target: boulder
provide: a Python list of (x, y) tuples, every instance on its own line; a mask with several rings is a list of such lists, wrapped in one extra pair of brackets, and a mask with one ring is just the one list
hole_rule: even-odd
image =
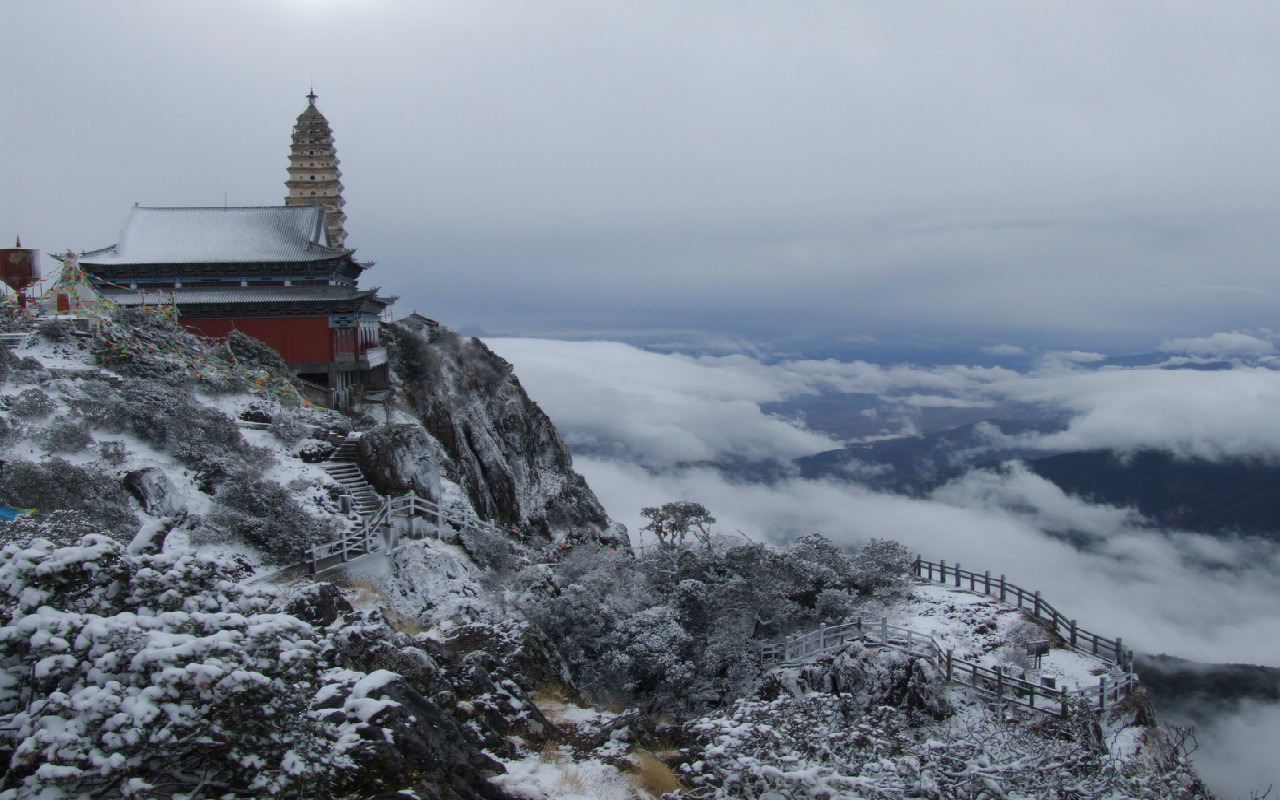
[(285, 608), (285, 612), (318, 627), (327, 627), (343, 615), (352, 613), (353, 607), (343, 596), (340, 590), (331, 583), (319, 583), (305, 586), (295, 598), (291, 600)]
[(381, 495), (399, 495), (411, 491), (434, 502), (439, 500), (442, 494), (441, 479), (441, 463), (447, 459), (438, 442), (419, 425), (401, 424), (378, 427), (364, 433), (359, 440), (357, 450), (357, 461), (366, 478)]
[(154, 516), (170, 516), (182, 512), (185, 508), (185, 503), (176, 495), (177, 489), (164, 471), (156, 467), (150, 467), (127, 473), (124, 478), (124, 486), (138, 501), (146, 512)]

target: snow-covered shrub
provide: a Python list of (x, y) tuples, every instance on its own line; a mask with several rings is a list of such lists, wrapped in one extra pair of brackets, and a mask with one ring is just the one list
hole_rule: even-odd
[(101, 325), (91, 342), (90, 351), (96, 362), (124, 375), (140, 378), (159, 380), (172, 384), (184, 384), (194, 380), (195, 376), (190, 368), (191, 354), (201, 347), (197, 338), (155, 313), (134, 308), (118, 310), (114, 316), (114, 324)]
[(50, 452), (61, 453), (74, 453), (82, 451), (92, 445), (94, 441), (85, 422), (79, 419), (57, 419), (43, 433), (43, 443)]
[(628, 666), (631, 682), (624, 688), (643, 696), (679, 695), (685, 691), (696, 675), (696, 667), (691, 660), (694, 655), (694, 641), (681, 624), (675, 609), (664, 605), (657, 605), (628, 617), (618, 631), (618, 647)]
[(271, 422), (271, 432), (278, 440), (288, 446), (293, 446), (309, 434), (308, 424), (297, 414), (281, 408), (275, 415)]
[(7, 461), (0, 473), (0, 502), (19, 508), (36, 508), (41, 515), (58, 510), (79, 510), (101, 530), (126, 541), (138, 531), (138, 519), (131, 506), (129, 496), (116, 478), (92, 466), (78, 466), (60, 458), (53, 457), (39, 463), (18, 459)]
[(799, 535), (786, 551), (786, 564), (793, 572), (795, 587), (789, 595), (804, 608), (815, 608), (819, 597), (824, 591), (849, 587), (853, 577), (850, 559), (838, 545), (817, 533)]
[(26, 547), (37, 538), (47, 539), (58, 547), (74, 544), (86, 535), (102, 533), (102, 528), (83, 512), (70, 510), (56, 510), (39, 516), (23, 515), (10, 522), (0, 525), (0, 548), (11, 543)]
[(205, 485), (212, 485), (231, 473), (261, 465), (265, 459), (264, 454), (244, 441), (234, 420), (220, 411), (201, 404), (189, 387), (167, 385), (161, 381), (130, 379), (116, 388), (103, 384), (100, 392), (84, 391), (68, 398), (72, 407), (90, 427), (113, 432), (129, 431), (158, 449), (166, 451), (197, 472)]
[(771, 699), (751, 699), (687, 725), (687, 730), (698, 738), (698, 760), (682, 765), (681, 776), (697, 797), (723, 799), (749, 797), (854, 797), (883, 799), (908, 797), (989, 800), (996, 798), (1131, 798), (1205, 800), (1212, 797), (1191, 769), (1186, 759), (1158, 745), (1149, 749), (1162, 750), (1160, 763), (1143, 768), (1108, 754), (1096, 738), (1097, 718), (1086, 708), (1076, 708), (1066, 721), (1038, 717), (1016, 722), (979, 706), (937, 719), (837, 687), (819, 691), (779, 694)]
[(49, 318), (37, 321), (34, 329), (45, 339), (55, 342), (65, 342), (70, 340), (75, 329), (75, 323), (67, 319)]
[(24, 332), (30, 330), (30, 317), (26, 312), (18, 308), (17, 303), (13, 304), (0, 304), (0, 332)]
[(878, 592), (901, 592), (906, 586), (915, 558), (905, 546), (895, 541), (873, 538), (854, 555), (852, 560), (854, 585), (864, 594), (872, 594)]
[[(0, 347), (0, 385), (3, 385), (8, 379), (11, 372), (19, 368), (20, 360), (14, 353), (7, 348)], [(4, 331), (1, 326), (0, 331)]]
[[(46, 539), (0, 549), (0, 749), (9, 767), (0, 784), (7, 797), (168, 797), (189, 792), (200, 795), (333, 797), (343, 787), (354, 765), (349, 754), (361, 745), (360, 725), (345, 712), (354, 700), (364, 719), (393, 704), (353, 690), (366, 675), (329, 668), (311, 626), (289, 615), (265, 613), (266, 601), (241, 591), (234, 581), (243, 574), (234, 564), (182, 556), (131, 556), (109, 538), (88, 535), (73, 547), (57, 548)], [(316, 700), (336, 700), (326, 712), (313, 709)]]
[(234, 370), (213, 369), (200, 371), (199, 389), (211, 394), (233, 394), (246, 392), (251, 390), (253, 384), (245, 377)]
[(277, 378), (288, 378), (291, 374), (287, 364), (278, 352), (262, 341), (234, 329), (227, 337), (226, 348), (238, 368), (250, 370), (263, 370)]
[(232, 535), (262, 551), (270, 560), (283, 563), (301, 561), (311, 547), (337, 537), (332, 521), (311, 515), (298, 503), (293, 494), (280, 484), (249, 472), (241, 472), (231, 476), (220, 486), (214, 499), (215, 508), (208, 518), (208, 524), (213, 528)]
[(312, 440), (303, 444), (297, 451), (297, 456), (306, 463), (318, 463), (326, 461), (336, 449), (333, 445), (324, 441)]
[(14, 396), (7, 398), (6, 407), (9, 413), (19, 417), (33, 418), (46, 416), (55, 410), (56, 404), (45, 392), (38, 388), (33, 387), (25, 390)]
[(100, 459), (113, 466), (120, 466), (128, 457), (130, 452), (124, 442), (120, 440), (108, 440), (99, 443), (98, 450)]
[(522, 563), (516, 550), (517, 545), (511, 540), (495, 533), (488, 528), (476, 527), (468, 527), (459, 534), (459, 542), (477, 565), (499, 576), (509, 577)]
[(858, 599), (845, 590), (839, 589), (824, 589), (818, 595), (815, 605), (815, 611), (822, 620), (828, 622), (837, 622), (854, 614), (858, 606)]
[(411, 795), (421, 797), (499, 797), (479, 771), (502, 768), (480, 749), (511, 756), (514, 749), (506, 737), (551, 727), (516, 684), (482, 653), (458, 659), (435, 644), (398, 635), (377, 615), (348, 616), (343, 626), (321, 629), (291, 614), (271, 611), (271, 597), (241, 587), (249, 568), (242, 562), (173, 555), (136, 555), (106, 537), (91, 535), (60, 548), (46, 537), (0, 547), (0, 761), (8, 767), (0, 777), (0, 797), (10, 800), (65, 798), (337, 798)]
[(775, 552), (760, 544), (676, 547), (670, 544), (648, 549), (637, 558), (585, 548), (573, 550), (556, 571), (559, 594), (537, 600), (527, 613), (544, 630), (570, 668), (578, 685), (590, 694), (641, 702), (654, 709), (673, 710), (701, 709), (742, 694), (759, 673), (759, 643), (822, 621), (855, 613), (859, 601), (845, 588), (853, 585), (850, 559), (836, 545), (815, 534), (799, 538), (793, 547)]

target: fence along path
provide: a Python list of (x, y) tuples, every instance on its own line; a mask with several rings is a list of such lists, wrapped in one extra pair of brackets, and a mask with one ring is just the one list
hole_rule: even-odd
[(320, 560), (336, 556), (344, 563), (353, 557), (374, 552), (380, 549), (392, 549), (401, 538), (401, 526), (396, 525), (396, 520), (406, 520), (410, 526), (415, 518), (424, 520), (430, 535), (439, 540), (451, 541), (466, 530), (482, 530), (498, 535), (506, 535), (506, 531), (493, 523), (443, 507), (411, 492), (399, 497), (383, 497), (381, 505), (354, 530), (344, 530), (338, 539), (312, 547), (308, 561), (311, 574), (316, 574)]
[(968, 590), (990, 596), (998, 596), (1001, 601), (1013, 604), (1045, 623), (1072, 648), (1089, 653), (1131, 671), (1134, 652), (1125, 648), (1121, 638), (1109, 639), (1079, 628), (1076, 621), (1068, 618), (1043, 600), (1039, 591), (1028, 591), (1008, 582), (1003, 574), (993, 580), (989, 571), (979, 574), (961, 569), (959, 562), (949, 567), (945, 561), (929, 562), (917, 557), (913, 565), (913, 572), (920, 577), (961, 588), (967, 582)]
[(958, 588), (967, 578), (976, 592), (980, 582), (986, 595), (993, 595), (992, 586), (996, 588), (1003, 603), (1012, 593), (1019, 608), (1028, 609), (1039, 619), (1049, 623), (1061, 634), (1058, 626), (1063, 625), (1072, 638), (1062, 637), (1073, 648), (1125, 668), (1125, 674), (1118, 678), (1100, 676), (1098, 685), (1071, 690), (1032, 682), (1007, 674), (999, 667), (989, 667), (954, 657), (953, 650), (943, 650), (934, 638), (906, 628), (889, 624), (884, 617), (877, 624), (865, 625), (862, 619), (836, 626), (824, 626), (805, 634), (789, 637), (782, 642), (764, 645), (760, 650), (764, 663), (790, 665), (802, 663), (814, 656), (835, 651), (855, 641), (871, 646), (894, 648), (928, 660), (944, 672), (946, 680), (968, 686), (989, 697), (1051, 715), (1067, 717), (1073, 700), (1080, 699), (1101, 712), (1127, 698), (1138, 684), (1138, 677), (1131, 669), (1133, 652), (1125, 649), (1120, 639), (1110, 640), (1079, 629), (1074, 620), (1068, 620), (1041, 599), (1039, 592), (1028, 592), (1007, 582), (1003, 576), (993, 583), (988, 572), (981, 575), (960, 570), (958, 564), (947, 568), (944, 561), (934, 564), (918, 558), (912, 567), (916, 574), (932, 580), (936, 569), (939, 582), (948, 583), (949, 570)]

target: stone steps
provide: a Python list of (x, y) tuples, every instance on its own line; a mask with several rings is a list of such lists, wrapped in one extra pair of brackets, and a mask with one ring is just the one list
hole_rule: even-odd
[(368, 519), (381, 507), (383, 500), (364, 477), (356, 461), (356, 440), (348, 437), (330, 456), (321, 466), (326, 472), (345, 488), (352, 499), (353, 507), (362, 518)]

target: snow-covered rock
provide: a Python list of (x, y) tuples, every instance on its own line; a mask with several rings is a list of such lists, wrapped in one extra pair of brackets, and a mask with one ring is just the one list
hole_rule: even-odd
[(607, 514), (581, 476), (573, 470), (571, 455), (548, 417), (527, 395), (508, 364), (477, 339), (464, 339), (449, 330), (428, 335), (395, 324), (384, 328), (390, 335), (391, 364), (410, 409), (447, 454), (446, 476), (463, 487), (478, 515), (548, 539), (561, 538), (570, 531), (589, 532), (592, 538), (623, 545), (610, 528)]
[(442, 499), (441, 464), (448, 459), (437, 441), (418, 424), (400, 424), (379, 427), (363, 433), (357, 443), (357, 459), (362, 473), (381, 495), (399, 495), (411, 491), (434, 502)]
[(139, 502), (145, 512), (154, 516), (168, 516), (177, 514), (184, 510), (184, 505), (178, 496), (176, 487), (163, 470), (157, 467), (147, 467), (126, 473), (123, 479), (124, 486)]

